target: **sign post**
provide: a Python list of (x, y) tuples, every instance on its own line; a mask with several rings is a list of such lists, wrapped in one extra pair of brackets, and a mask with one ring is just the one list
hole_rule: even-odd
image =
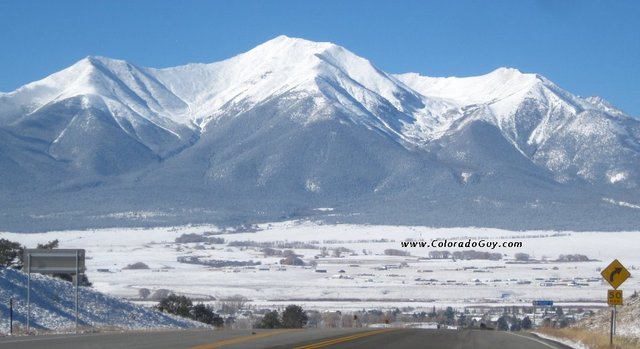
[(617, 288), (629, 278), (630, 272), (616, 259), (600, 272), (602, 276), (614, 289), (612, 290), (608, 290), (607, 297), (607, 304), (614, 307), (611, 314), (610, 337), (610, 346), (613, 346), (613, 336), (615, 336), (617, 315), (617, 305), (623, 305), (623, 294), (622, 290), (617, 290)]
[(77, 335), (78, 331), (78, 298), (79, 278), (80, 278), (79, 271), (79, 250), (76, 250), (75, 261), (75, 267), (76, 265), (75, 272), (75, 287), (76, 291), (75, 296), (75, 332)]
[(10, 298), (10, 310), (9, 308), (10, 316), (10, 336), (14, 335), (13, 334), (13, 298)]
[[(31, 286), (30, 288), (31, 273), (31, 269), (27, 268), (28, 273), (27, 294), (27, 334), (31, 333), (30, 332), (30, 292)], [(31, 254), (29, 254), (27, 259), (28, 265), (31, 265)]]
[(78, 333), (78, 293), (80, 273), (85, 271), (85, 249), (24, 249), (24, 255), (23, 262), (28, 274), (27, 291), (27, 334), (30, 330), (30, 300), (31, 278), (31, 272), (46, 274), (62, 273), (65, 274), (75, 274), (76, 279), (75, 286), (75, 332)]
[(617, 309), (615, 305), (614, 304), (613, 309), (611, 312), (611, 317), (610, 336), (610, 346), (613, 346), (613, 338), (615, 334), (616, 330), (617, 314)]
[(533, 308), (533, 325), (535, 328), (535, 323), (536, 307), (540, 307), (544, 308), (553, 306), (553, 301), (551, 300), (536, 300), (532, 302)]

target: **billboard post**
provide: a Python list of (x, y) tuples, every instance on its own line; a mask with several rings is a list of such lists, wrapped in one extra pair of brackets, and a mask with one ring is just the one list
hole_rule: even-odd
[(28, 274), (27, 291), (27, 334), (30, 330), (30, 302), (31, 272), (46, 274), (62, 273), (65, 274), (75, 274), (75, 332), (78, 333), (79, 285), (79, 281), (80, 273), (86, 271), (85, 262), (85, 249), (25, 249), (23, 261), (24, 265)]

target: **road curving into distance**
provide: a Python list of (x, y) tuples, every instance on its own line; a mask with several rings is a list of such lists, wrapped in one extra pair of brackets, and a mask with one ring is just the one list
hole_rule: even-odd
[(246, 330), (138, 332), (108, 333), (73, 335), (56, 335), (0, 338), (0, 348), (23, 349), (96, 349), (113, 348), (144, 349), (148, 348), (161, 349), (215, 349), (219, 348), (232, 349), (318, 349), (322, 348), (345, 349), (380, 348), (407, 349), (421, 348), (426, 349), (484, 349), (507, 348), (532, 349), (566, 349), (570, 347), (525, 333), (514, 333), (485, 330), (438, 330), (386, 328), (382, 329), (356, 329)]

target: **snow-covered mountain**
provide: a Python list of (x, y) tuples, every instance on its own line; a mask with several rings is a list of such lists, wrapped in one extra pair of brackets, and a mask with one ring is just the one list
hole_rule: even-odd
[(313, 215), (315, 207), (335, 207), (334, 216), (371, 220), (444, 225), (570, 226), (587, 229), (590, 225), (625, 227), (639, 222), (635, 219), (640, 177), (640, 122), (597, 97), (581, 98), (561, 89), (544, 77), (504, 67), (482, 76), (463, 78), (431, 78), (412, 73), (396, 75), (383, 72), (368, 61), (339, 46), (280, 36), (247, 52), (221, 62), (154, 69), (103, 57), (88, 57), (62, 71), (0, 96), (0, 177), (9, 209), (1, 220), (8, 228), (24, 225), (23, 216), (36, 215), (38, 222), (76, 212), (78, 217), (94, 217), (90, 224), (102, 224), (99, 218), (119, 211), (158, 210), (163, 219), (242, 221)]
[(481, 120), (498, 128), (503, 137), (513, 144), (515, 148), (534, 163), (551, 171), (557, 181), (564, 182), (578, 178), (591, 182), (609, 182), (635, 188), (638, 183), (639, 146), (638, 139), (640, 132), (638, 121), (627, 116), (599, 97), (580, 98), (563, 90), (547, 79), (535, 74), (524, 74), (515, 69), (501, 68), (484, 76), (465, 78), (433, 78), (410, 74), (397, 75), (399, 79), (424, 95), (442, 98), (465, 110), (449, 120), (445, 127), (447, 133), (456, 132), (470, 122)]

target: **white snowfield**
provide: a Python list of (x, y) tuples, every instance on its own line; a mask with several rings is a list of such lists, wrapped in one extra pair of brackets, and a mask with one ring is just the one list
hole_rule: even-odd
[[(460, 307), (478, 305), (501, 306), (513, 305), (528, 306), (533, 300), (548, 299), (560, 304), (582, 306), (606, 306), (606, 290), (611, 287), (603, 281), (599, 271), (617, 257), (633, 274), (621, 288), (629, 295), (640, 288), (640, 283), (635, 275), (640, 262), (637, 250), (639, 232), (597, 232), (511, 231), (477, 228), (440, 229), (410, 226), (330, 225), (291, 221), (261, 225), (258, 232), (225, 233), (213, 226), (190, 226), (148, 229), (111, 229), (84, 231), (66, 231), (31, 234), (1, 233), (0, 238), (18, 241), (29, 247), (58, 238), (61, 248), (83, 248), (87, 250), (87, 274), (97, 290), (116, 296), (139, 300), (139, 288), (166, 289), (210, 302), (237, 295), (247, 297), (250, 304), (260, 307), (279, 307), (295, 303), (311, 309), (341, 310), (384, 309), (409, 306), (418, 309), (449, 306)], [(402, 248), (400, 242), (409, 240), (430, 242), (434, 239), (463, 242), (469, 241), (522, 242), (521, 248)], [(281, 256), (265, 256), (262, 247), (238, 246), (238, 241), (255, 243), (273, 243), (274, 249), (285, 250), (283, 243), (289, 243), (302, 248), (291, 248), (305, 262), (306, 266), (280, 266)], [(469, 260), (429, 259), (429, 252), (436, 250), (462, 251), (472, 249), (478, 251), (504, 254), (501, 260)], [(201, 261), (219, 260), (260, 262), (259, 266), (215, 267), (177, 262), (178, 257), (199, 257)], [(201, 234), (205, 232), (223, 233), (212, 237), (224, 238), (224, 244), (174, 243), (174, 239), (186, 233)], [(582, 254), (593, 260), (586, 262), (556, 262), (559, 255)], [(527, 253), (538, 262), (514, 263), (515, 253)], [(147, 263), (149, 270), (125, 270), (126, 266), (137, 262)], [(405, 250), (410, 256), (384, 255), (387, 249)], [(345, 248), (339, 258), (333, 251), (339, 248)], [(321, 256), (324, 248), (327, 256)]]

